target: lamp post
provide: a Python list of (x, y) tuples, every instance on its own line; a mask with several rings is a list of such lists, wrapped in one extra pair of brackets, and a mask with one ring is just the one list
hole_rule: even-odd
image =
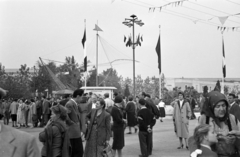
[(126, 46), (132, 46), (133, 52), (133, 96), (135, 97), (136, 94), (135, 91), (136, 93), (135, 88), (135, 47), (142, 44), (140, 42), (138, 37), (138, 40), (135, 44), (135, 29), (134, 25), (136, 24), (140, 26), (143, 26), (144, 24), (140, 19), (139, 21), (136, 15), (132, 15), (129, 17), (131, 17), (130, 19), (126, 18), (125, 19), (124, 23), (123, 21), (122, 23), (127, 26), (130, 27), (132, 27), (133, 34), (132, 38), (133, 36), (133, 40), (131, 43), (131, 37), (129, 40)]

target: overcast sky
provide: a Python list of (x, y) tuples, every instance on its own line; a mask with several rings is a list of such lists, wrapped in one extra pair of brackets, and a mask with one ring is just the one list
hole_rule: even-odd
[[(132, 59), (132, 48), (126, 47), (123, 41), (124, 35), (128, 36), (132, 33), (132, 29), (122, 24), (123, 20), (133, 14), (137, 15), (139, 19), (143, 21), (145, 25), (135, 27), (135, 35), (142, 34), (143, 38), (142, 46), (136, 48), (136, 58), (139, 62), (136, 65), (136, 75), (140, 75), (144, 78), (148, 76), (158, 76), (157, 57), (155, 50), (159, 33), (159, 24), (161, 27), (162, 72), (168, 77), (206, 77), (210, 78), (215, 77), (222, 78), (222, 37), (221, 32), (217, 29), (217, 25), (222, 26), (218, 18), (219, 17), (240, 13), (240, 0), (231, 0), (232, 2), (225, 0), (191, 0), (183, 2), (183, 6), (175, 6), (169, 5), (160, 12), (159, 9), (149, 12), (149, 7), (155, 6), (159, 7), (172, 1), (168, 0), (116, 0), (112, 2), (111, 0), (17, 0), (0, 0), (0, 62), (7, 68), (20, 68), (20, 65), (26, 63), (29, 67), (33, 67), (36, 63), (39, 57), (52, 60), (60, 61), (64, 61), (65, 57), (74, 55), (79, 64), (83, 62), (83, 48), (81, 42), (84, 31), (84, 19), (86, 19), (87, 39), (87, 49), (88, 57), (94, 65), (96, 58), (96, 32), (93, 31), (94, 25), (98, 22), (99, 27), (104, 31), (99, 33), (101, 37), (101, 41), (99, 41), (99, 63), (106, 63), (118, 59)], [(236, 16), (229, 16), (224, 25), (227, 27), (239, 27), (238, 31), (224, 31), (224, 36), (227, 73), (227, 77), (240, 78), (240, 15)], [(124, 77), (132, 77), (132, 62), (128, 61), (119, 61), (113, 63), (113, 67)], [(104, 66), (101, 64), (99, 66), (100, 71), (110, 67), (110, 65)], [(195, 24), (192, 20), (202, 19)]]

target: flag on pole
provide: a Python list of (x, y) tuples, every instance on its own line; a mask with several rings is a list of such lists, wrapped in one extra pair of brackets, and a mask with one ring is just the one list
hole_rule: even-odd
[(158, 40), (157, 44), (156, 49), (155, 49), (158, 56), (158, 64), (159, 72), (161, 75), (161, 51), (160, 38), (160, 34)]
[(222, 46), (223, 52), (222, 64), (223, 72), (223, 78), (227, 77), (226, 76), (226, 70), (225, 57), (224, 43), (224, 40), (222, 36), (222, 42), (223, 48)]
[(88, 71), (87, 70), (87, 60), (86, 47), (86, 26), (85, 24), (84, 35), (82, 41), (82, 43), (84, 51), (84, 72)]

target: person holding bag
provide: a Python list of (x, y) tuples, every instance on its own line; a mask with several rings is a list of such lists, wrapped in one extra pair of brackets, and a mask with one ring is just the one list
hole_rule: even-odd
[(96, 102), (96, 108), (91, 110), (89, 114), (86, 116), (88, 125), (86, 133), (86, 143), (84, 156), (87, 157), (102, 157), (104, 149), (109, 146), (110, 135), (111, 130), (110, 123), (111, 118), (109, 113), (105, 110), (105, 105), (106, 107), (105, 101), (102, 99), (98, 99)]

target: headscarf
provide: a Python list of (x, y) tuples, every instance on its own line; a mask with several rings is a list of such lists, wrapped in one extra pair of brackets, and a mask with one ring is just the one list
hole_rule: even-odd
[[(211, 92), (207, 94), (205, 98), (206, 98), (206, 99), (203, 106), (203, 110), (204, 114), (208, 117), (211, 117), (220, 128), (220, 122), (224, 122), (227, 123), (227, 119), (229, 118), (229, 114), (228, 109), (229, 104), (227, 100), (226, 99), (225, 95), (217, 91), (211, 91)], [(225, 117), (216, 117), (214, 113), (214, 109), (216, 106), (218, 102), (221, 102), (219, 101), (224, 101), (226, 104), (226, 112), (224, 116)]]

